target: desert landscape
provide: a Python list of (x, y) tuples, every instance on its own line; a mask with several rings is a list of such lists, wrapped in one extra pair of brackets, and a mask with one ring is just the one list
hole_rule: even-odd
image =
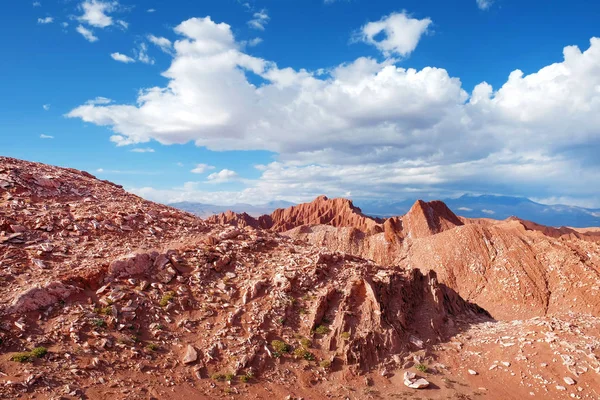
[(0, 400), (410, 400), (600, 400), (600, 1), (578, 0), (402, 0), (15, 0), (2, 3), (0, 83)]
[(0, 398), (140, 398), (173, 399), (190, 398), (373, 399), (386, 398), (479, 399), (563, 398), (598, 399), (600, 391), (600, 300), (600, 238), (597, 231), (545, 227), (515, 218), (503, 221), (467, 219), (456, 215), (441, 202), (416, 202), (408, 214), (383, 220), (366, 216), (348, 200), (323, 197), (257, 218), (229, 212), (204, 220), (181, 211), (144, 200), (86, 172), (2, 157), (0, 161), (0, 342)]

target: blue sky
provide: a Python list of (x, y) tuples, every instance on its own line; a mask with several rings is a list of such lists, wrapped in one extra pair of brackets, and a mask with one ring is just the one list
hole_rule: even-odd
[(0, 154), (81, 169), (118, 183), (149, 199), (165, 202), (186, 200), (224, 204), (243, 202), (256, 204), (278, 199), (301, 202), (320, 195), (392, 200), (457, 196), (466, 192), (526, 196), (544, 202), (600, 207), (597, 179), (600, 168), (600, 49), (598, 25), (600, 5), (589, 1), (494, 1), (272, 0), (134, 1), (69, 0), (11, 1), (0, 31), (4, 39), (0, 70), (4, 95), (0, 99)]

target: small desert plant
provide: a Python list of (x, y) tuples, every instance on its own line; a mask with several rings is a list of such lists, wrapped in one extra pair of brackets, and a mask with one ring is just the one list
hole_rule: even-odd
[(315, 359), (314, 355), (310, 352), (303, 348), (299, 348), (301, 347), (298, 348), (294, 350), (294, 355), (298, 358), (302, 358), (308, 361), (314, 361)]
[(13, 355), (10, 359), (12, 361), (23, 363), (27, 362), (32, 361), (32, 357), (30, 352), (24, 352), (20, 353), (17, 353)]
[(159, 347), (157, 344), (153, 343), (150, 343), (145, 347), (150, 351), (156, 351), (160, 348)]
[(350, 336), (350, 332), (346, 331), (347, 332), (342, 332), (341, 335), (342, 339), (347, 340), (349, 339), (351, 335)]
[(174, 292), (170, 291), (164, 294), (159, 302), (159, 304), (161, 307), (165, 307), (172, 301), (175, 296)]
[(312, 345), (312, 341), (310, 339), (306, 338), (301, 338), (300, 340), (300, 344), (305, 348), (310, 348)]
[(235, 374), (231, 373), (227, 373), (229, 374), (225, 374), (225, 380), (229, 382), (233, 382), (235, 379)]
[(30, 353), (33, 357), (40, 358), (46, 355), (48, 352), (47, 348), (43, 347), (35, 347)]
[(324, 325), (320, 325), (316, 327), (314, 331), (316, 333), (322, 335), (329, 333), (329, 331), (330, 331), (328, 327)]
[(329, 369), (330, 368), (332, 363), (331, 362), (330, 360), (322, 360), (319, 364), (322, 368), (327, 369)]
[(216, 373), (211, 376), (211, 378), (215, 381), (225, 381), (226, 377), (224, 374), (218, 373)]
[(23, 352), (14, 354), (10, 359), (16, 362), (23, 363), (32, 361), (37, 358), (41, 358), (45, 356), (49, 351), (44, 347), (37, 347), (29, 352)]
[(426, 365), (422, 364), (418, 364), (414, 367), (419, 371), (424, 373), (427, 372), (428, 368)]
[(278, 340), (272, 340), (271, 345), (275, 351), (281, 354), (283, 353), (287, 353), (291, 351), (291, 347), (286, 343), (282, 341)]
[(97, 328), (102, 328), (106, 327), (107, 324), (106, 323), (103, 319), (96, 319), (93, 321), (93, 325)]

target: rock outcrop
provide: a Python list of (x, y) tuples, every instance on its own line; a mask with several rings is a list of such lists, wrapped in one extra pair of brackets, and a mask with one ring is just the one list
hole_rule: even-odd
[[(475, 220), (457, 217), (442, 201), (417, 201), (406, 215), (381, 220), (371, 219), (352, 206), (350, 201), (342, 199), (328, 200), (320, 196), (312, 203), (303, 204), (259, 218), (252, 226), (279, 231), (288, 228), (284, 235), (336, 251), (341, 251), (369, 259), (383, 265), (437, 271), (440, 280), (469, 301), (479, 304), (498, 319), (527, 318), (560, 312), (577, 311), (600, 315), (600, 257), (600, 238), (596, 231), (546, 227), (516, 218), (500, 221), (488, 219)], [(259, 220), (280, 220), (282, 215), (290, 216), (289, 222), (260, 225)], [(330, 210), (327, 218), (315, 218), (315, 210)], [(229, 221), (235, 220), (235, 214), (230, 214)]]

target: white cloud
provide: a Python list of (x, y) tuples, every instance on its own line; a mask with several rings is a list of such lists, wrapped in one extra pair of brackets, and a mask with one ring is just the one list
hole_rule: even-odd
[(207, 182), (210, 183), (216, 183), (214, 184), (229, 182), (238, 178), (238, 174), (234, 171), (226, 169), (224, 169), (220, 171), (219, 172), (210, 174), (207, 178)]
[(139, 44), (138, 48), (135, 52), (136, 54), (137, 60), (143, 63), (153, 65), (155, 61), (149, 56), (147, 52), (148, 50), (147, 44), (143, 42)]
[[(375, 22), (370, 22), (363, 26), (357, 36), (357, 38), (369, 44), (373, 45), (385, 55), (390, 56), (398, 55), (404, 57), (410, 55), (416, 48), (423, 34), (427, 32), (429, 27), (432, 23), (431, 18), (425, 18), (421, 20), (410, 17), (405, 11), (401, 13), (393, 13)], [(386, 37), (382, 39), (376, 39), (382, 35)]]
[(456, 210), (463, 211), (473, 211), (473, 209), (466, 207), (460, 207)]
[(100, 173), (104, 172), (104, 169), (103, 168), (99, 168), (95, 171), (98, 173)]
[[(482, 193), (492, 185), (499, 185), (521, 195), (593, 197), (599, 166), (597, 151), (600, 147), (597, 128), (600, 124), (600, 39), (593, 38), (584, 52), (573, 46), (564, 48), (564, 60), (527, 75), (516, 69), (497, 90), (483, 81), (470, 94), (464, 90), (459, 79), (451, 76), (443, 68), (427, 67), (420, 70), (398, 67), (392, 58), (382, 62), (363, 57), (326, 70), (309, 71), (278, 67), (274, 62), (245, 54), (227, 24), (214, 22), (209, 18), (195, 18), (183, 22), (174, 29), (181, 36), (173, 45), (173, 61), (163, 75), (169, 80), (167, 86), (143, 89), (134, 104), (84, 104), (67, 115), (114, 130), (111, 140), (119, 145), (146, 143), (152, 140), (165, 144), (194, 142), (213, 150), (266, 150), (278, 153), (278, 163), (263, 167), (261, 179), (246, 183), (248, 191), (240, 194), (241, 198), (264, 195), (306, 198), (325, 192), (330, 195), (352, 192), (354, 196), (422, 190), (446, 195), (460, 184)], [(248, 78), (254, 73), (265, 82), (256, 87)]]
[(264, 9), (260, 11), (253, 14), (253, 19), (247, 22), (249, 23), (248, 24), (251, 28), (263, 31), (265, 30), (265, 26), (268, 22), (270, 18), (267, 13), (268, 12)]
[(84, 38), (90, 42), (95, 42), (99, 40), (94, 34), (93, 31), (90, 30), (81, 25), (79, 25), (76, 29), (77, 32), (81, 34)]
[(263, 42), (263, 39), (258, 37), (245, 41), (242, 42), (243, 45), (246, 45), (250, 47), (254, 47)]
[(495, 213), (495, 211), (487, 209), (482, 209), (481, 212), (482, 212), (489, 215), (494, 215)]
[(185, 165), (181, 162), (177, 162), (176, 165), (180, 167), (183, 167)]
[(152, 8), (146, 10), (148, 11), (146, 12), (150, 13), (154, 13), (156, 10)]
[(97, 28), (105, 28), (114, 24), (112, 17), (109, 14), (117, 10), (119, 3), (115, 1), (89, 0), (85, 0), (78, 6), (84, 14), (77, 18), (81, 22)]
[(201, 163), (199, 164), (197, 164), (195, 168), (190, 171), (190, 172), (198, 174), (202, 174), (209, 170), (211, 170), (215, 168), (216, 167), (207, 164)]
[(36, 1), (32, 3), (33, 7), (41, 7), (41, 3), (42, 2)]
[(45, 104), (42, 106), (45, 111), (49, 111), (51, 107), (51, 105), (49, 104)]
[(39, 18), (37, 19), (37, 23), (40, 24), (49, 24), (54, 22), (54, 21), (53, 17), (47, 16), (49, 17)]
[(486, 10), (490, 8), (494, 2), (493, 0), (476, 0), (477, 6), (482, 10)]
[(115, 52), (116, 53), (111, 53), (110, 56), (115, 60), (124, 63), (134, 63), (135, 61), (135, 59), (121, 53)]
[(135, 148), (130, 150), (131, 152), (140, 153), (153, 153), (156, 151), (152, 148)]
[(43, 134), (41, 134), (40, 137), (42, 139), (54, 139), (54, 136)]
[(63, 28), (67, 28), (69, 25), (69, 23), (67, 22), (62, 22), (61, 25)]
[(112, 101), (111, 99), (104, 97), (99, 96), (94, 99), (86, 101), (86, 105), (96, 106), (101, 105), (106, 105), (111, 103)]
[(171, 54), (172, 50), (172, 45), (171, 41), (166, 38), (162, 37), (158, 37), (153, 35), (148, 35), (147, 37), (150, 42), (157, 46), (164, 52), (168, 54)]

